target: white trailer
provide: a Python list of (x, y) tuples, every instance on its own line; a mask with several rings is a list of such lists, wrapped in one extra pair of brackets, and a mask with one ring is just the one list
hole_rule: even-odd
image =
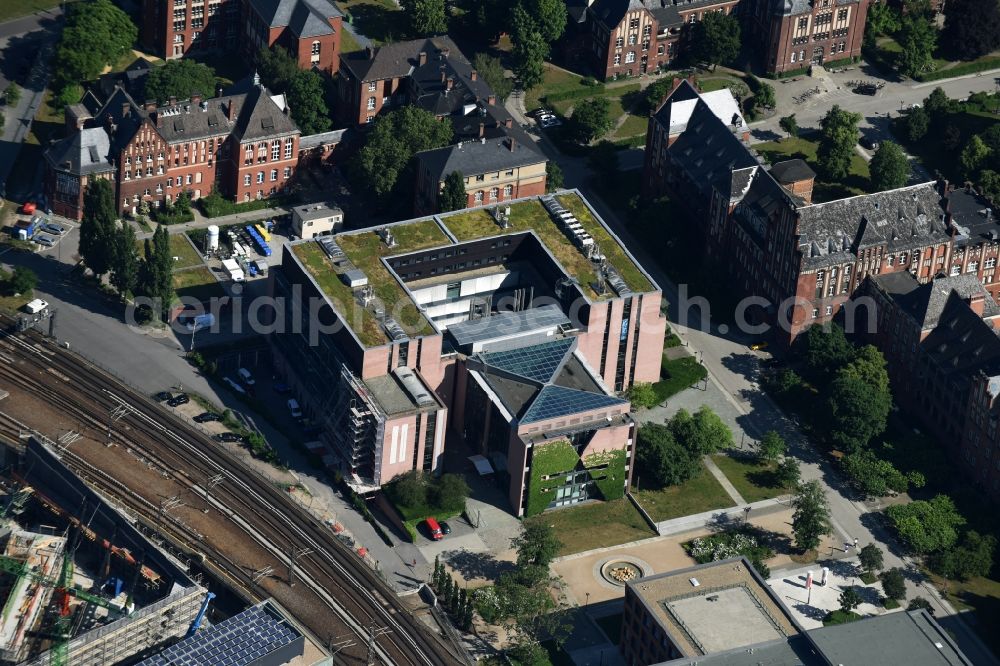
[(244, 281), (245, 277), (244, 272), (235, 259), (227, 259), (222, 262), (224, 268), (228, 273), (231, 280), (238, 282)]

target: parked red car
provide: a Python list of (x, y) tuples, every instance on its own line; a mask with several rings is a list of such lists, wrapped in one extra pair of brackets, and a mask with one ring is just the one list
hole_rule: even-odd
[(434, 517), (428, 517), (425, 521), (425, 523), (432, 539), (435, 540), (439, 540), (443, 539), (443, 534), (440, 526)]
[(22, 207), (22, 214), (33, 214), (36, 210), (36, 204), (33, 202), (25, 202)]

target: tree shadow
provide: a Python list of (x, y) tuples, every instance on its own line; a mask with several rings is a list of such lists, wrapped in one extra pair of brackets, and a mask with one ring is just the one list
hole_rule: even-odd
[(751, 131), (751, 135), (759, 141), (777, 141), (784, 137), (773, 130), (755, 129)]
[(722, 358), (721, 361), (724, 367), (729, 370), (752, 382), (756, 382), (760, 378), (759, 357), (748, 351), (741, 353), (732, 353)]
[(822, 562), (821, 564), (830, 570), (830, 574), (846, 579), (860, 576), (861, 572), (855, 563), (845, 560), (836, 560), (830, 559)]
[(795, 610), (807, 618), (817, 621), (822, 621), (827, 615), (828, 611), (805, 603), (799, 603), (792, 606)]
[(445, 551), (442, 554), (444, 560), (467, 580), (475, 578), (482, 578), (493, 581), (497, 580), (501, 574), (517, 569), (513, 563), (496, 559), (490, 552), (471, 552), (466, 549)]

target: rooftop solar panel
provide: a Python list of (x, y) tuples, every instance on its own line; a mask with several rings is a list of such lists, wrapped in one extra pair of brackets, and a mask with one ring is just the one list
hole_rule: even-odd
[(543, 388), (519, 421), (523, 424), (546, 420), (580, 412), (627, 404), (624, 400), (608, 395), (577, 390), (554, 385), (548, 385)]
[(472, 320), (449, 325), (448, 329), (458, 345), (463, 346), (486, 340), (491, 340), (570, 323), (570, 321), (557, 305), (552, 304), (519, 312), (500, 312), (483, 319)]
[(491, 366), (539, 383), (546, 383), (552, 380), (553, 376), (561, 365), (564, 358), (574, 345), (574, 338), (563, 338), (541, 344), (495, 352), (488, 352), (478, 355), (484, 362)]

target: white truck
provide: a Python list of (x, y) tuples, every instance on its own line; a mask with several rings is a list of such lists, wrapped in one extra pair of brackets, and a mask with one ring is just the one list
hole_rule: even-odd
[(41, 299), (35, 299), (25, 304), (24, 309), (30, 314), (36, 314), (43, 311), (48, 307), (48, 303)]
[(236, 282), (240, 282), (245, 280), (244, 272), (237, 261), (233, 259), (227, 259), (222, 262), (224, 269), (228, 272), (230, 279)]

